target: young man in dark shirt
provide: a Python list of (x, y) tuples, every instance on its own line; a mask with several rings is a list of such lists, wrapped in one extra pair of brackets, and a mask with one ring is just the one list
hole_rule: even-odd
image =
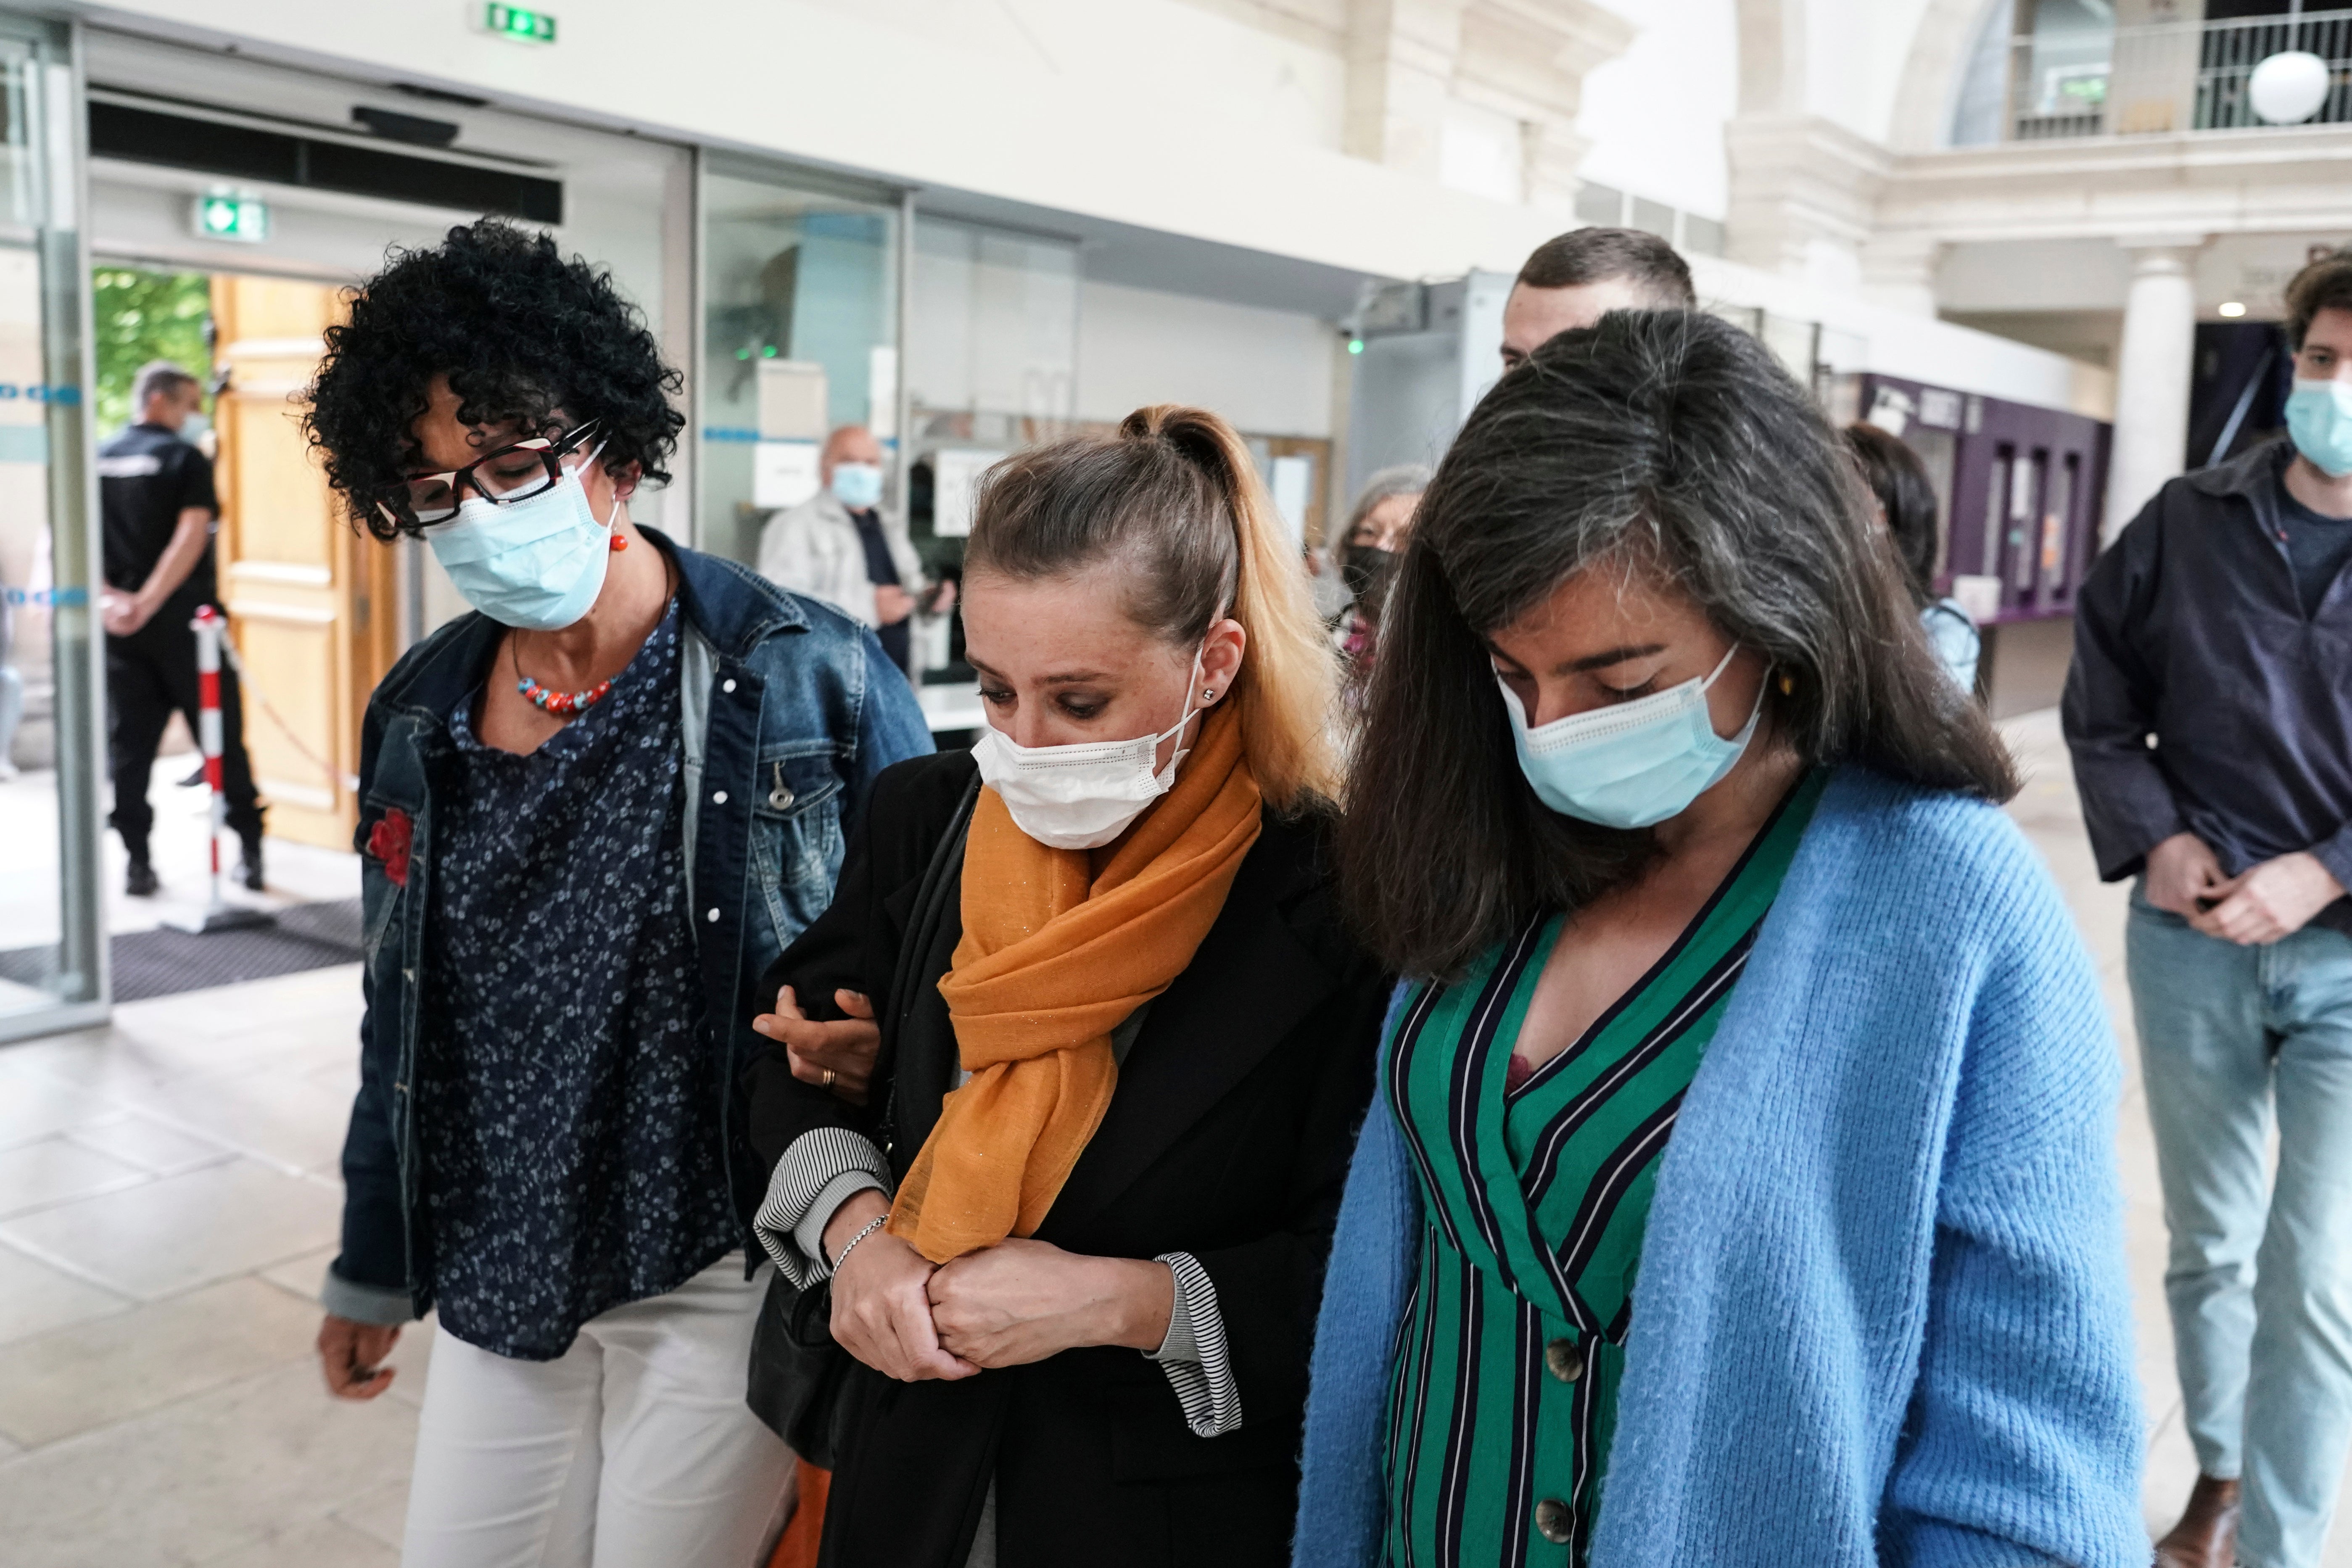
[(2352, 636), (2352, 253), (2306, 268), (2286, 290), (2295, 384), (2288, 406), (2290, 439), (2169, 482), (2102, 556), (2081, 594), (2063, 717), (2092, 843), (2104, 878), (2137, 877), (2127, 931), (2127, 966), (2171, 1246), (2166, 1281), (2186, 1419), (2201, 1472), (2180, 1523), (2158, 1547), (2162, 1568), (2317, 1568), (2352, 1435), (2352, 685), (2345, 676)]
[[(101, 446), (98, 454), (105, 583), (100, 609), (107, 639), (110, 767), (114, 791), (112, 823), (130, 854), (125, 891), (142, 898), (158, 890), (148, 847), (153, 816), (146, 795), (157, 746), (173, 710), (182, 712), (192, 733), (198, 730), (199, 704), (194, 617), (202, 605), (219, 607), (212, 535), (218, 511), (211, 460), (178, 435), (202, 398), (198, 382), (178, 365), (159, 360), (142, 368), (132, 386), (133, 424)], [(234, 669), (220, 670), (223, 777), (227, 820), (244, 846), (238, 878), (249, 889), (261, 890), (263, 817), (243, 739), (241, 693)]]

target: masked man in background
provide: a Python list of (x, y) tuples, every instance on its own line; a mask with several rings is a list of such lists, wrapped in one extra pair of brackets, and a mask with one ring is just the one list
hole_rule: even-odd
[(790, 1454), (744, 1406), (747, 1357), (768, 1270), (745, 1262), (762, 1173), (751, 1167), (735, 1085), (754, 1053), (752, 982), (830, 900), (845, 836), (879, 770), (931, 747), (911, 692), (860, 623), (634, 522), (628, 500), (675, 448), (678, 378), (609, 277), (540, 237), (487, 219), (392, 260), (329, 331), (308, 427), (350, 516), (383, 538), (421, 534), (473, 609), (410, 650), (373, 693), (364, 721), (360, 787), (365, 954), (361, 1084), (341, 1162), (346, 1192), (341, 1253), (328, 1269), (319, 1346), (331, 1391), (362, 1400), (382, 1393), (400, 1324), (437, 1311), (405, 1531), (404, 1562), (421, 1568), (534, 1564), (738, 1568), (760, 1559), (789, 1504)]
[[(200, 682), (193, 620), (199, 608), (219, 605), (214, 538), (219, 514), (211, 458), (184, 437), (199, 412), (204, 389), (195, 377), (169, 361), (155, 361), (138, 371), (131, 392), (135, 421), (100, 447), (97, 458), (106, 586), (100, 599), (107, 640), (110, 763), (115, 802), (111, 820), (127, 850), (126, 893), (145, 898), (160, 890), (149, 851), (154, 813), (147, 799), (152, 763), (172, 712), (182, 714), (192, 735), (200, 731)], [(222, 777), (226, 820), (243, 847), (236, 879), (253, 891), (263, 890), (263, 816), (244, 738), (241, 684), (235, 666), (219, 670)]]
[[(2308, 266), (2286, 289), (2295, 383), (2287, 408), (2290, 438), (2168, 482), (2102, 556), (2081, 592), (2063, 718), (2090, 837), (2104, 879), (2135, 878), (2127, 931), (2128, 973), (2171, 1245), (2166, 1283), (2188, 1428), (2201, 1470), (2181, 1521), (2158, 1547), (2164, 1568), (2318, 1568), (2352, 1432), (2352, 683), (2344, 679), (2352, 637), (2352, 254), (2339, 253)], [(2279, 1152), (2273, 1178), (2265, 1149), (2274, 1130)]]
[(759, 571), (781, 587), (824, 601), (876, 630), (886, 653), (901, 670), (912, 671), (910, 619), (919, 606), (915, 592), (922, 584), (921, 565), (901, 523), (883, 513), (883, 452), (877, 440), (864, 426), (845, 426), (831, 432), (820, 458), (821, 489), (814, 497), (772, 517), (762, 528), (759, 552)]

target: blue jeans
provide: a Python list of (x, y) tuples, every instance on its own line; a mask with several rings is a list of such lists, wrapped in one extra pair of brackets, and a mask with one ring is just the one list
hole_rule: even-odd
[[(2243, 947), (2198, 933), (2182, 918), (2155, 910), (2135, 888), (2127, 932), (2127, 963), (2170, 1242), (2166, 1285), (2188, 1430), (2205, 1475), (2243, 1479), (2244, 1510), (2238, 1553), (2245, 1568), (2317, 1568), (2352, 1436), (2352, 937), (2308, 927), (2269, 947)], [(2275, 1121), (2280, 1152), (2274, 1182), (2267, 1170), (2267, 1143)]]

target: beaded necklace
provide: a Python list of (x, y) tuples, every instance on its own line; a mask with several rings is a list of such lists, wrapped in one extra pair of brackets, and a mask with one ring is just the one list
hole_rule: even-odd
[(603, 700), (613, 689), (613, 679), (607, 679), (589, 689), (572, 692), (563, 692), (548, 689), (529, 676), (521, 676), (517, 681), (517, 690), (528, 700), (541, 710), (562, 717), (569, 717)]
[[(605, 679), (588, 689), (567, 692), (552, 689), (520, 671), (516, 646), (520, 632), (510, 634), (506, 644), (510, 664), (517, 676), (516, 690), (539, 710), (560, 718), (570, 718), (606, 698), (614, 688), (614, 678)], [(671, 598), (676, 595), (675, 574), (665, 560), (665, 578)], [(626, 548), (626, 539), (615, 534), (611, 548), (616, 552)]]
[(542, 711), (560, 718), (570, 718), (602, 700), (613, 690), (614, 679), (608, 678), (585, 689), (567, 692), (551, 689), (520, 671), (516, 643), (520, 640), (518, 633), (509, 637), (507, 650), (517, 679), (516, 690), (527, 700)]

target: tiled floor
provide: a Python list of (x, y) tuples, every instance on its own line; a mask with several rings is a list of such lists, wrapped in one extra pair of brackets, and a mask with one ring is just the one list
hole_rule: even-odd
[(394, 1361), (401, 1371), (384, 1397), (362, 1406), (329, 1400), (311, 1360), (316, 1285), (335, 1241), (340, 1199), (335, 1158), (356, 1079), (357, 969), (347, 966), (121, 1007), (110, 1027), (0, 1048), (0, 1561), (17, 1568), (205, 1564), (233, 1568), (375, 1568), (394, 1563), (425, 1336), (410, 1330)]
[[(325, 1396), (310, 1358), (315, 1286), (336, 1235), (335, 1156), (355, 1077), (356, 973), (344, 967), (122, 1007), (110, 1028), (0, 1048), (0, 1560), (12, 1567), (375, 1568), (394, 1563), (423, 1366), (423, 1334), (404, 1335), (394, 1387), (373, 1405), (346, 1405)], [(2151, 1150), (2135, 1075), (2126, 1093), (2121, 1149), (2152, 1440), (2147, 1500), (2152, 1523), (2174, 1511), (2195, 1470), (2181, 1428), (2160, 1290), (2163, 1238)], [(2030, 774), (2012, 813), (2051, 862), (2096, 958), (2118, 1026), (2129, 1037), (2121, 951), (2123, 891), (2095, 883), (2053, 715), (2036, 713), (2005, 726)], [(2327, 1568), (2352, 1568), (2352, 1531), (2338, 1530)]]

